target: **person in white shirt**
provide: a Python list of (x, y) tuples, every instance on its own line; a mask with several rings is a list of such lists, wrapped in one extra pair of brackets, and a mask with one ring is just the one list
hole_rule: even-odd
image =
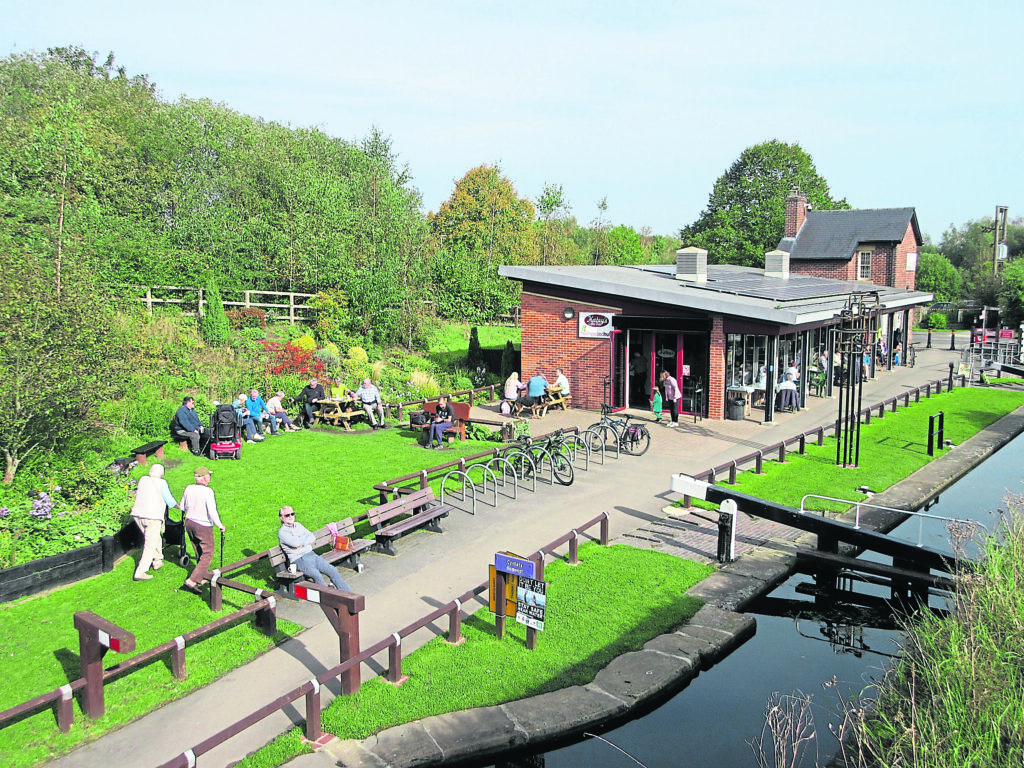
[(163, 479), (164, 467), (158, 463), (151, 466), (148, 474), (139, 480), (132, 509), (130, 514), (143, 533), (144, 539), (143, 551), (133, 576), (136, 581), (148, 580), (154, 578), (147, 572), (152, 564), (153, 570), (159, 570), (163, 563), (161, 534), (164, 526), (166, 508), (177, 508), (177, 503), (171, 494), (167, 482)]
[(185, 528), (197, 552), (198, 563), (180, 589), (193, 594), (200, 594), (199, 585), (209, 577), (209, 569), (213, 559), (214, 547), (213, 527), (218, 527), (223, 534), (225, 527), (219, 517), (213, 490), (208, 487), (211, 479), (211, 471), (203, 465), (194, 470), (194, 484), (187, 486), (183, 493), (181, 508), (185, 514)]
[(558, 368), (556, 370), (556, 377), (554, 385), (561, 388), (560, 394), (564, 397), (568, 396), (570, 393), (570, 384), (562, 369)]

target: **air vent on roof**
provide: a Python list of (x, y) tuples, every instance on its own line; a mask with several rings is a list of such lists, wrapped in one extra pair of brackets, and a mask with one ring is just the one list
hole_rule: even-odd
[(765, 276), (779, 278), (788, 279), (789, 275), (789, 266), (790, 254), (784, 251), (778, 250), (774, 250), (765, 254)]
[(677, 250), (676, 279), (686, 281), (702, 283), (707, 283), (707, 250), (694, 247), (688, 247)]

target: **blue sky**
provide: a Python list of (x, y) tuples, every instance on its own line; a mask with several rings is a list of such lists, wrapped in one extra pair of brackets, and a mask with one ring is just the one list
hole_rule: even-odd
[(104, 57), (111, 51), (130, 74), (148, 73), (165, 99), (210, 98), (245, 113), (357, 141), (378, 126), (410, 169), (428, 210), (436, 210), (465, 171), (482, 163), (499, 164), (521, 195), (537, 198), (545, 183), (561, 184), (581, 224), (596, 218), (598, 200), (607, 196), (610, 221), (668, 234), (698, 218), (715, 181), (747, 146), (771, 139), (800, 143), (834, 192), (859, 208), (915, 206), (923, 230), (937, 242), (948, 225), (992, 215), (997, 204), (1009, 206), (1010, 217), (1023, 216), (1021, 139), (1024, 134), (1024, 102), (1020, 95), (1024, 2), (902, 2), (673, 2), (669, 3), (581, 2), (277, 2), (217, 0), (162, 3), (0, 0), (1, 55), (77, 44)]

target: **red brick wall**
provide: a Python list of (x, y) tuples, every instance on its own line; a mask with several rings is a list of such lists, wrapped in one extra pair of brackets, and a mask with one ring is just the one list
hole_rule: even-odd
[[(539, 368), (544, 377), (553, 383), (555, 367), (561, 367), (569, 379), (574, 407), (598, 410), (604, 397), (603, 380), (610, 372), (610, 340), (579, 339), (578, 335), (579, 313), (584, 312), (610, 312), (609, 307), (538, 296), (524, 292), (521, 297), (522, 353), (522, 367), (520, 378), (526, 382)], [(562, 315), (563, 309), (568, 306), (576, 310), (576, 317), (566, 321)]]
[(724, 418), (726, 348), (726, 338), (723, 326), (723, 319), (721, 315), (711, 315), (712, 326), (710, 337), (709, 360), (709, 384), (707, 389), (708, 401), (708, 418), (720, 420)]
[(806, 218), (806, 208), (807, 202), (806, 197), (802, 196), (790, 196), (786, 198), (785, 226), (784, 237), (795, 237), (800, 230)]
[(919, 248), (911, 225), (909, 225), (903, 239), (896, 249), (894, 263), (894, 281), (891, 285), (893, 287), (911, 290), (915, 290), (916, 284), (916, 271), (907, 271), (907, 253), (919, 253)]
[(871, 283), (902, 289), (914, 290), (916, 285), (916, 271), (907, 272), (907, 254), (920, 251), (915, 238), (912, 226), (908, 225), (903, 241), (895, 246), (888, 243), (863, 243), (856, 248), (849, 261), (845, 262), (834, 260), (807, 260), (791, 261), (790, 266), (791, 273), (843, 280), (858, 280), (858, 253), (863, 250), (872, 250)]
[(790, 262), (790, 270), (792, 274), (799, 274), (839, 280), (856, 280), (856, 258), (846, 262), (835, 260), (820, 260), (802, 260)]

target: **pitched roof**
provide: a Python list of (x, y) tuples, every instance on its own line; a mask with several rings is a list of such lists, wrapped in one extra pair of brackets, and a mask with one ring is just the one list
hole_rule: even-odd
[(803, 225), (795, 238), (782, 238), (777, 249), (790, 253), (791, 259), (830, 259), (847, 261), (852, 257), (857, 246), (864, 243), (890, 242), (897, 243), (903, 240), (908, 226), (912, 227), (916, 240), (920, 244), (922, 239), (914, 207), (903, 208), (809, 211)]

